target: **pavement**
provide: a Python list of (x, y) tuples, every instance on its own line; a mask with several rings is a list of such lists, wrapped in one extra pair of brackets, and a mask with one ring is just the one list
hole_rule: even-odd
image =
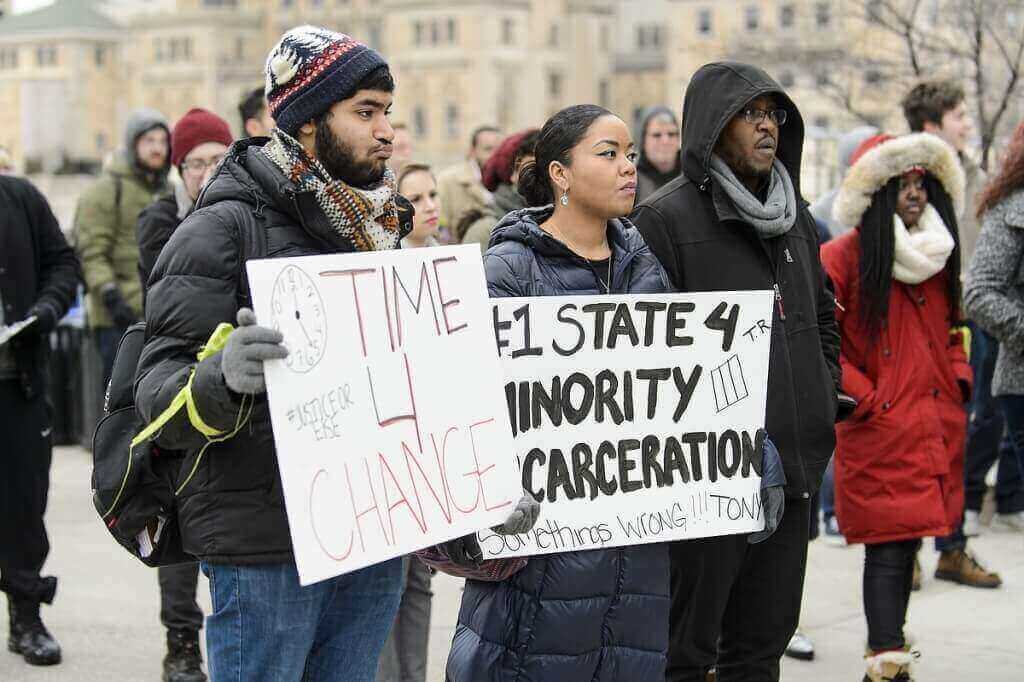
[[(60, 577), (58, 597), (53, 607), (44, 607), (44, 620), (63, 646), (64, 663), (53, 668), (30, 668), (17, 656), (0, 650), (0, 681), (51, 682), (159, 681), (165, 636), (158, 619), (159, 603), (156, 573), (131, 558), (107, 535), (91, 506), (89, 484), (91, 465), (89, 454), (78, 448), (56, 448), (47, 521), (53, 548), (45, 571)], [(911, 598), (908, 627), (922, 653), (916, 678), (922, 682), (982, 681), (989, 682), (1022, 682), (1024, 674), (1024, 535), (990, 530), (970, 543), (987, 565), (1001, 573), (1005, 584), (998, 590), (971, 589), (931, 579), (937, 557), (929, 541), (920, 555), (926, 578), (923, 589)], [(781, 680), (792, 682), (860, 680), (863, 673), (861, 658), (866, 634), (861, 605), (862, 547), (836, 548), (818, 540), (811, 545), (804, 602), (803, 629), (815, 642), (817, 655), (813, 663), (783, 659)], [(428, 680), (440, 682), (458, 608), (461, 581), (445, 576), (435, 577)], [(210, 607), (204, 578), (200, 578), (200, 600), (206, 610)]]

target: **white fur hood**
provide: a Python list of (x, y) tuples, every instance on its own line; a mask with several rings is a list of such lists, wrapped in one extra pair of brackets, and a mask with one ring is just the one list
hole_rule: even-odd
[(940, 138), (928, 133), (914, 133), (887, 140), (867, 151), (853, 165), (843, 181), (833, 206), (833, 217), (835, 221), (848, 228), (856, 227), (871, 204), (873, 195), (891, 179), (900, 175), (913, 167), (923, 167), (941, 183), (951, 198), (956, 215), (962, 214), (965, 198), (965, 175), (961, 164), (953, 148)]

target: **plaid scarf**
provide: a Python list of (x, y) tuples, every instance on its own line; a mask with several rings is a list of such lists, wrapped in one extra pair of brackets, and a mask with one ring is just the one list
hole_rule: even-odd
[(380, 182), (367, 190), (351, 186), (340, 180), (332, 179), (317, 159), (313, 158), (294, 138), (276, 127), (271, 133), (271, 140), (263, 147), (263, 151), (295, 186), (300, 191), (312, 191), (334, 232), (356, 251), (384, 250), (397, 248), (402, 237), (395, 201), (396, 185), (394, 172), (387, 167)]

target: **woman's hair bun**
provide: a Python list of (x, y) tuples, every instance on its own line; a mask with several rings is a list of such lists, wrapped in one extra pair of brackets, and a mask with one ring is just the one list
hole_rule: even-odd
[(542, 206), (553, 203), (553, 197), (548, 178), (541, 180), (536, 161), (529, 161), (520, 168), (517, 191), (524, 198), (529, 206)]

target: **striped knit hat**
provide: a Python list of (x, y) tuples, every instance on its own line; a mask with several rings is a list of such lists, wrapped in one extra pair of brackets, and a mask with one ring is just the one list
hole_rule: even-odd
[(265, 91), (271, 115), (280, 129), (294, 137), (302, 125), (326, 112), (332, 105), (353, 95), (360, 81), (374, 70), (387, 64), (383, 56), (371, 48), (347, 35), (308, 25), (290, 29), (270, 52), (265, 69), (266, 80)]

